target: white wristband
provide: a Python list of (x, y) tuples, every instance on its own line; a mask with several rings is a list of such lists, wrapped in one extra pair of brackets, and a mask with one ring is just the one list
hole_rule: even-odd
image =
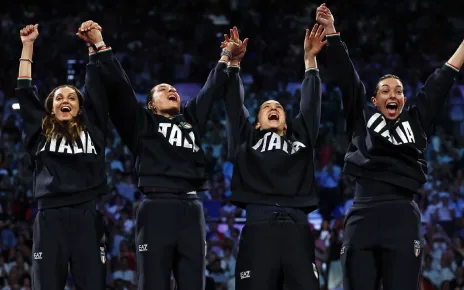
[(97, 43), (96, 42), (95, 47), (98, 49), (102, 47), (106, 45), (105, 44), (104, 41), (101, 41)]

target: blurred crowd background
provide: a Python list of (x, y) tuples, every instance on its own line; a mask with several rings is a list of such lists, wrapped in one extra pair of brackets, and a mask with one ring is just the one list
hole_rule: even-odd
[[(32, 224), (37, 210), (31, 193), (32, 175), (22, 141), (22, 121), (18, 113), (14, 93), (21, 49), (19, 30), (26, 24), (39, 23), (39, 36), (34, 50), (33, 81), (43, 95), (59, 84), (73, 83), (82, 88), (87, 58), (87, 47), (74, 35), (81, 22), (91, 19), (102, 25), (105, 42), (111, 46), (125, 69), (141, 101), (153, 85), (165, 81), (176, 86), (183, 100), (188, 100), (198, 92), (212, 67), (219, 58), (222, 35), (233, 25), (238, 26), (242, 36), (250, 39), (241, 74), (246, 87), (246, 105), (253, 117), (261, 101), (273, 98), (284, 104), (290, 117), (298, 112), (300, 87), (304, 72), (303, 51), (304, 29), (312, 26), (318, 2), (297, 0), (284, 1), (268, 0), (124, 1), (95, 0), (71, 1), (50, 0), (46, 1), (3, 1), (0, 7), (0, 181), (0, 290), (30, 289), (31, 246)], [(388, 72), (402, 77), (408, 102), (414, 103), (414, 97), (434, 69), (443, 65), (462, 40), (464, 25), (461, 1), (401, 0), (340, 0), (327, 3), (335, 16), (336, 25), (348, 47), (356, 67), (369, 92), (373, 91), (378, 78)], [(437, 124), (429, 134), (429, 146), (426, 153), (429, 166), (428, 181), (416, 199), (422, 212), (424, 235), (422, 289), (464, 289), (464, 85), (461, 73)], [(352, 202), (353, 180), (342, 173), (343, 157), (348, 141), (342, 117), (341, 94), (325, 70), (325, 55), (322, 51), (318, 59), (323, 85), (322, 119), (316, 154), (317, 179), (321, 198), (321, 208), (308, 216), (316, 242), (317, 264), (323, 289), (343, 289), (339, 256), (343, 234), (343, 219)], [(205, 207), (208, 230), (207, 276), (214, 289), (235, 290), (233, 277), (240, 233), (246, 213), (230, 203), (230, 182), (233, 166), (227, 159), (224, 111), (221, 103), (215, 107), (203, 145), (207, 153), (210, 190), (201, 194)], [(109, 289), (136, 290), (134, 231), (134, 210), (143, 198), (135, 185), (133, 172), (134, 160), (111, 125), (106, 150), (108, 182), (108, 194), (104, 196), (99, 205), (108, 226), (109, 246), (107, 260)], [(71, 277), (65, 289), (74, 289)]]

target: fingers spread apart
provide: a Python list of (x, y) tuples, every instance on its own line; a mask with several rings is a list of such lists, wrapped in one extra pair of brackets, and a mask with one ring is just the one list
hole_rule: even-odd
[(317, 36), (316, 35), (318, 28), (318, 24), (314, 24), (314, 25), (311, 31), (310, 36), (311, 37)]
[(249, 40), (248, 38), (244, 39), (243, 42), (240, 38), (238, 29), (235, 25), (233, 28), (229, 30), (229, 36), (228, 34), (224, 34), (224, 40), (225, 41), (221, 42), (221, 47), (223, 48), (227, 46), (227, 42), (228, 43), (232, 42), (239, 46), (243, 49), (245, 49)]
[(320, 40), (321, 40), (325, 37), (326, 33), (324, 27), (321, 25), (319, 25), (318, 30), (317, 28), (316, 34), (315, 36)]

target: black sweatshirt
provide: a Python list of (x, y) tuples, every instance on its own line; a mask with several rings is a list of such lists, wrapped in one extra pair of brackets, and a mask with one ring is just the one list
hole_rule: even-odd
[(127, 75), (118, 61), (110, 50), (104, 53), (104, 58), (99, 58), (99, 71), (108, 90), (110, 98), (109, 105), (110, 117), (116, 128), (122, 140), (136, 158), (136, 170), (139, 187), (150, 187), (165, 188), (179, 193), (184, 192), (204, 190), (204, 184), (207, 178), (205, 157), (200, 142), (206, 131), (207, 121), (214, 103), (224, 92), (224, 85), (227, 79), (226, 63), (219, 62), (211, 72), (204, 86), (197, 97), (187, 103), (182, 113), (171, 119), (155, 114), (141, 106), (138, 102)]
[(291, 129), (285, 136), (281, 136), (269, 130), (256, 130), (248, 120), (249, 115), (247, 109), (243, 106), (244, 91), (238, 68), (229, 67), (229, 81), (225, 100), (227, 116), (229, 153), (234, 165), (234, 170), (231, 187), (232, 191), (231, 202), (243, 208), (248, 204), (274, 205), (272, 206), (299, 208), (309, 212), (317, 208), (318, 200), (315, 188), (313, 153), (316, 142), (320, 122), (321, 100), (320, 80), (318, 69), (313, 69), (306, 71), (301, 90), (300, 112), (292, 122)]
[(327, 55), (328, 59), (328, 74), (334, 77), (342, 92), (344, 112), (347, 124), (347, 128), (351, 141), (345, 157), (344, 172), (355, 177), (381, 182), (396, 186), (412, 194), (417, 193), (420, 188), (426, 181), (427, 166), (424, 155), (427, 144), (427, 138), (426, 134), (437, 117), (447, 98), (448, 93), (458, 72), (455, 68), (448, 65), (436, 70), (427, 80), (423, 88), (418, 94), (417, 103), (413, 106), (403, 109), (398, 119), (392, 121), (388, 120), (377, 110), (368, 106), (366, 99), (366, 91), (350, 59), (346, 46), (341, 40), (339, 34), (328, 35)]
[(92, 55), (86, 69), (84, 104), (82, 116), (84, 121), (84, 128), (80, 138), (72, 144), (64, 138), (53, 139), (47, 142), (41, 128), (42, 120), (45, 115), (45, 100), (39, 99), (36, 87), (31, 85), (31, 79), (25, 78), (19, 78), (16, 93), (20, 106), (20, 113), (23, 119), (24, 129), (26, 136), (26, 146), (33, 162), (34, 169), (33, 188), (34, 196), (38, 202), (39, 209), (73, 205), (97, 199), (99, 195), (104, 194), (107, 188), (107, 181), (105, 169), (105, 145), (108, 116), (106, 92), (101, 84), (95, 61), (97, 55)]

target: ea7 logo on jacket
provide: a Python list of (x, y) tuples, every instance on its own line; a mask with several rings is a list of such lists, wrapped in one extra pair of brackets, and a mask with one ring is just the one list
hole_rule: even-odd
[(401, 122), (401, 127), (399, 122), (395, 123), (394, 130), (389, 130), (386, 122), (384, 117), (379, 113), (374, 113), (369, 119), (367, 123), (367, 128), (373, 127), (375, 132), (386, 138), (391, 144), (398, 145), (408, 143), (415, 143), (415, 139), (414, 134), (409, 122), (405, 121)]
[(268, 132), (260, 139), (258, 141), (252, 148), (255, 150), (259, 150), (260, 152), (276, 150), (282, 150), (287, 153), (292, 154), (296, 153), (301, 148), (307, 147), (302, 143), (298, 141), (291, 143), (282, 137), (277, 134), (273, 132)]
[(44, 144), (40, 151), (45, 151), (61, 153), (72, 154), (93, 154), (97, 155), (97, 153), (90, 136), (88, 132), (81, 131), (79, 140), (75, 141), (71, 144), (67, 141), (65, 137), (58, 139), (54, 138)]
[[(187, 148), (188, 149), (192, 149), (193, 152), (198, 152), (200, 148), (195, 144), (195, 136), (192, 131), (188, 133), (188, 137), (184, 136), (185, 132), (182, 131), (177, 125), (170, 123), (159, 123), (159, 131), (163, 136), (167, 138), (169, 143), (174, 146)], [(182, 123), (183, 128), (188, 129), (192, 128), (189, 124), (190, 128), (185, 127), (187, 123)]]

